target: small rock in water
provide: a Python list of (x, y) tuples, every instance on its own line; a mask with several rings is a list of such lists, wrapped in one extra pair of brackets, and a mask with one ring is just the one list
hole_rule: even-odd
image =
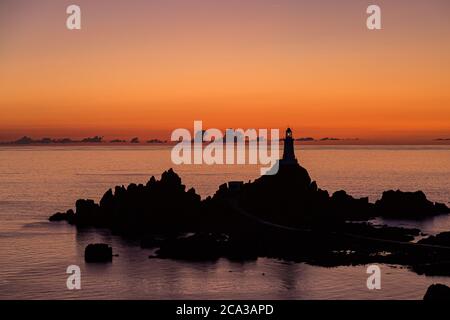
[(112, 253), (112, 248), (107, 244), (99, 243), (97, 244), (89, 244), (85, 249), (85, 261), (88, 262), (108, 262), (112, 261), (113, 254)]
[(50, 218), (49, 216), (49, 221), (53, 222), (56, 221), (66, 221), (70, 223), (72, 222), (74, 215), (74, 213), (72, 209), (68, 210), (64, 213), (58, 212), (53, 215)]
[(430, 286), (429, 287), (423, 299), (424, 300), (450, 300), (450, 289), (448, 286), (441, 284), (434, 284)]

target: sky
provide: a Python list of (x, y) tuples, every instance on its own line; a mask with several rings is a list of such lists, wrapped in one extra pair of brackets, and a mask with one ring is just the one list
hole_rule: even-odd
[[(169, 138), (172, 131), (178, 128), (193, 130), (193, 120), (202, 120), (205, 128), (281, 128), (292, 127), (297, 137), (317, 137), (359, 138), (363, 143), (430, 143), (439, 138), (450, 138), (450, 2), (446, 0), (397, 0), (393, 1), (335, 0), (304, 1), (282, 0), (149, 0), (145, 1), (131, 0), (0, 0), (0, 141), (15, 139), (24, 135), (35, 137), (69, 137), (76, 138), (97, 135), (113, 138)], [(380, 5), (382, 15), (382, 30), (371, 31), (366, 28), (366, 8), (371, 4)], [(66, 7), (72, 4), (81, 6), (82, 30), (66, 29)]]

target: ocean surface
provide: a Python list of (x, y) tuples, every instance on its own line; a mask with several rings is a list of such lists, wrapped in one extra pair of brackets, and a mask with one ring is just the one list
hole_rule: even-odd
[[(49, 223), (47, 218), (55, 212), (72, 208), (78, 198), (91, 198), (98, 201), (106, 190), (117, 185), (146, 182), (153, 175), (159, 177), (163, 171), (171, 167), (180, 175), (187, 187), (193, 187), (204, 197), (213, 194), (220, 184), (232, 180), (252, 180), (258, 177), (259, 168), (254, 166), (174, 166), (170, 159), (170, 146), (159, 145), (133, 146), (40, 146), (0, 147), (0, 299), (255, 299), (421, 299), (430, 283), (450, 284), (450, 278), (420, 276), (401, 266), (382, 265), (382, 290), (367, 290), (367, 266), (327, 268), (269, 259), (259, 259), (254, 262), (237, 263), (222, 259), (216, 262), (195, 263), (169, 260), (147, 259), (153, 251), (141, 249), (137, 243), (114, 236), (105, 230), (79, 230), (65, 223)], [(298, 159), (321, 188), (332, 192), (343, 189), (355, 197), (368, 196), (372, 202), (379, 198), (383, 190), (393, 189), (408, 191), (423, 190), (431, 200), (450, 204), (450, 146), (297, 146), (296, 151)], [(117, 256), (110, 264), (85, 264), (83, 256), (85, 246), (93, 242), (106, 242), (112, 245)], [(399, 226), (418, 227), (429, 234), (450, 230), (450, 217), (442, 216), (419, 222), (395, 221), (377, 221)], [(77, 264), (81, 269), (81, 290), (70, 291), (66, 287), (66, 267)]]

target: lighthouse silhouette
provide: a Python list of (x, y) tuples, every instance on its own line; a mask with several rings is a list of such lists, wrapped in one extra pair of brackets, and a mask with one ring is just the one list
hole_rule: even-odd
[(295, 155), (294, 146), (294, 140), (292, 130), (288, 127), (285, 134), (284, 145), (283, 156), (279, 163), (282, 165), (296, 165), (299, 163), (298, 162)]

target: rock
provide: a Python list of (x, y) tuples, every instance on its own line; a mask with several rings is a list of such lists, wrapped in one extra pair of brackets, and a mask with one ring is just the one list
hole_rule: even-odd
[(58, 221), (66, 221), (70, 223), (72, 223), (75, 215), (72, 209), (70, 209), (64, 213), (58, 212), (49, 217), (49, 221), (53, 222)]
[(169, 258), (182, 260), (201, 261), (215, 261), (221, 256), (223, 239), (219, 236), (212, 234), (205, 234), (201, 233), (200, 234), (196, 234), (184, 238), (172, 239), (165, 242), (161, 245), (160, 249), (155, 252), (159, 258)]
[(430, 236), (426, 238), (420, 240), (418, 243), (425, 244), (437, 245), (442, 246), (446, 246), (450, 247), (450, 232), (443, 232), (434, 236)]
[[(98, 204), (89, 199), (77, 199), (75, 213), (70, 220), (78, 227), (99, 227), (111, 229), (115, 233), (127, 236), (138, 237), (142, 235), (155, 232), (159, 233), (182, 232), (192, 231), (195, 226), (201, 226), (203, 221), (200, 196), (192, 188), (188, 190), (181, 182), (181, 178), (171, 169), (164, 172), (158, 182), (153, 176), (146, 185), (140, 184), (131, 184), (127, 187), (117, 186), (107, 191)], [(63, 215), (54, 215), (51, 220), (65, 219)]]
[(65, 221), (66, 219), (66, 214), (64, 213), (58, 212), (56, 213), (51, 216), (50, 216), (48, 220), (51, 221)]
[(427, 276), (450, 276), (450, 262), (445, 262), (447, 261), (439, 262), (440, 261), (432, 263), (416, 264), (412, 266), (412, 270), (421, 275), (423, 274)]
[(428, 287), (427, 291), (423, 299), (427, 301), (432, 300), (450, 300), (450, 289), (448, 286), (441, 284), (432, 284), (432, 285)]
[(433, 236), (433, 235), (418, 241), (418, 244), (428, 245), (435, 246), (432, 249), (432, 254), (424, 259), (423, 260), (426, 260), (412, 265), (412, 270), (419, 274), (423, 274), (429, 276), (450, 276), (450, 263), (448, 260), (450, 253), (450, 232), (443, 232)]
[(416, 228), (412, 229), (410, 228), (396, 227), (384, 225), (378, 225), (374, 226), (366, 222), (362, 223), (347, 223), (342, 226), (340, 230), (350, 234), (367, 237), (396, 241), (408, 242), (414, 240), (414, 238), (420, 234), (420, 230)]
[(76, 201), (75, 207), (76, 205), (75, 218), (75, 224), (82, 227), (87, 226), (102, 226), (102, 221), (100, 213), (100, 209), (99, 205), (94, 202), (93, 200), (89, 199), (80, 199)]
[(99, 244), (89, 244), (85, 249), (85, 261), (88, 262), (108, 262), (112, 261), (112, 247), (111, 247), (107, 244), (101, 243), (97, 243)]
[(428, 200), (422, 191), (410, 192), (406, 192), (389, 190), (382, 193), (382, 199), (375, 201), (375, 209), (378, 215), (386, 218), (405, 219), (420, 219), (437, 215), (450, 213), (450, 209), (445, 205), (441, 203), (434, 203)]
[(164, 241), (167, 238), (151, 235), (147, 235), (143, 237), (140, 242), (140, 247), (142, 248), (151, 249), (160, 247), (160, 246)]
[(356, 199), (349, 195), (343, 190), (341, 190), (333, 193), (330, 199), (330, 206), (334, 216), (338, 215), (339, 216), (346, 220), (358, 221), (361, 220), (367, 220), (374, 216), (372, 209), (373, 205), (369, 203), (368, 197)]

